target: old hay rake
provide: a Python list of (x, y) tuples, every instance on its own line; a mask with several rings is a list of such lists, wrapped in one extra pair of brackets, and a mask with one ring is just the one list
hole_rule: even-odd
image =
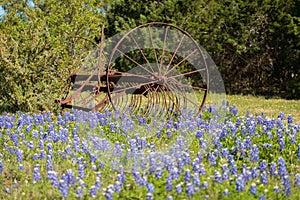
[[(102, 27), (102, 36), (100, 44), (78, 37), (71, 37), (69, 51), (72, 55), (72, 60), (75, 71), (68, 77), (69, 88), (64, 93), (62, 100), (56, 100), (63, 108), (70, 108), (79, 109), (87, 111), (103, 111), (107, 109), (123, 112), (127, 111), (144, 116), (152, 114), (157, 116), (178, 114), (188, 110), (196, 117), (201, 112), (207, 96), (209, 86), (208, 75), (209, 56), (195, 41), (187, 32), (173, 25), (159, 22), (152, 22), (134, 28), (124, 34), (115, 36), (104, 41), (104, 32)], [(92, 44), (86, 49), (88, 43)]]

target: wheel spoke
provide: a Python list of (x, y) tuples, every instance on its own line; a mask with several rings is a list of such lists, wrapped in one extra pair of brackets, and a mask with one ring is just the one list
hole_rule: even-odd
[(147, 64), (152, 71), (153, 73), (154, 71), (149, 62), (141, 48), (131, 33), (130, 34), (129, 33), (130, 37), (134, 42), (138, 49), (142, 55), (142, 56), (147, 63)]
[(156, 75), (155, 74), (147, 69), (132, 58), (126, 54), (121, 51), (122, 50), (117, 49), (116, 50), (126, 57), (126, 58), (138, 66), (143, 69), (147, 72), (152, 75)]
[(181, 39), (180, 40), (180, 41), (175, 50), (173, 53), (172, 57), (170, 61), (167, 66), (167, 69), (170, 67), (177, 53), (177, 52), (181, 45), (185, 37), (185, 35), (183, 35)]
[(181, 64), (194, 54), (196, 51), (197, 53), (197, 49), (195, 49), (195, 50), (182, 59), (180, 62), (173, 66), (170, 70), (166, 71), (166, 73), (164, 73), (164, 76), (168, 76), (166, 75), (168, 74)]

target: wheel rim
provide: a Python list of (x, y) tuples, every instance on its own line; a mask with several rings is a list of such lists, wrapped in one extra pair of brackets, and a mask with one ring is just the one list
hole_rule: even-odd
[[(108, 60), (106, 75), (108, 97), (114, 110), (126, 111), (131, 106), (133, 106), (132, 112), (144, 115), (166, 115), (170, 116), (176, 113), (182, 113), (183, 110), (189, 107), (193, 109), (194, 115), (198, 116), (202, 109), (206, 99), (209, 87), (208, 66), (206, 59), (207, 55), (189, 34), (183, 30), (173, 25), (159, 22), (153, 22), (136, 27), (125, 34), (117, 43), (112, 50)], [(114, 82), (111, 77), (111, 70), (118, 64), (116, 71), (123, 73), (118, 82)], [(113, 81), (116, 87), (110, 86)], [(157, 111), (152, 107), (160, 107)]]

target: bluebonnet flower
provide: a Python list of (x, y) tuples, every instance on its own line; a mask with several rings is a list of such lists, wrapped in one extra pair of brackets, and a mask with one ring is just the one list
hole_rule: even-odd
[(252, 145), (252, 142), (250, 137), (248, 136), (247, 136), (244, 142), (244, 145), (246, 149), (251, 149)]
[(194, 173), (193, 178), (193, 183), (197, 188), (197, 190), (199, 186), (200, 188), (201, 181), (200, 183), (200, 178), (198, 173)]
[(43, 159), (46, 158), (46, 152), (43, 150), (41, 150), (39, 157), (39, 159)]
[(92, 164), (91, 170), (93, 171), (97, 171), (97, 166), (94, 164)]
[(300, 187), (300, 175), (298, 172), (295, 176), (294, 185), (296, 187)]
[(53, 187), (58, 187), (59, 185), (58, 177), (56, 172), (54, 171), (48, 171), (47, 174), (47, 178), (50, 180)]
[(300, 144), (299, 142), (297, 149), (297, 157), (299, 161), (300, 159)]
[(202, 176), (200, 175), (205, 175), (206, 174), (206, 170), (204, 166), (205, 165), (200, 164), (199, 167), (199, 175)]
[(257, 193), (257, 187), (255, 183), (252, 183), (250, 187), (250, 193), (254, 195)]
[(111, 185), (109, 185), (106, 190), (104, 195), (106, 199), (107, 200), (112, 200), (113, 198), (113, 194), (114, 190), (113, 192), (113, 186)]
[(186, 186), (186, 192), (187, 196), (193, 196), (195, 192), (194, 185), (192, 183), (188, 183)]
[(264, 195), (265, 194), (260, 194), (258, 198), (260, 200), (265, 200), (266, 199)]
[[(101, 184), (100, 179), (101, 178), (97, 177), (96, 178), (95, 184), (94, 184), (98, 191), (101, 187)], [(117, 186), (119, 186), (118, 184)]]
[(259, 175), (259, 169), (257, 168), (253, 168), (251, 171), (251, 173), (252, 179), (256, 179)]
[(81, 187), (79, 187), (81, 186), (77, 187), (76, 192), (76, 197), (81, 199), (82, 197), (83, 199), (83, 191)]
[(67, 184), (66, 184), (64, 180), (60, 180), (59, 183), (59, 187), (58, 185), (59, 190), (63, 197), (63, 198), (67, 198), (68, 196), (69, 189)]
[(273, 136), (272, 132), (268, 131), (267, 133), (268, 139), (272, 139), (273, 137)]
[(39, 159), (39, 155), (36, 153), (32, 156), (32, 160), (38, 160)]
[(260, 162), (259, 167), (260, 171), (263, 172), (267, 170), (268, 165), (266, 161), (267, 160), (264, 160)]
[(46, 167), (47, 171), (52, 171), (53, 169), (53, 164), (51, 155), (49, 155), (47, 156)]
[(3, 163), (4, 162), (0, 161), (0, 174), (2, 174), (3, 170)]
[(11, 136), (11, 141), (13, 141), (14, 145), (14, 146), (18, 146), (19, 141), (18, 138), (18, 134), (16, 133), (12, 133)]
[(278, 160), (278, 172), (281, 178), (282, 181), (282, 178), (288, 174), (285, 163), (284, 159), (281, 157), (279, 157)]
[(289, 177), (287, 175), (283, 177), (283, 186), (284, 194), (285, 196), (289, 196), (291, 193), (291, 185)]
[(24, 170), (24, 166), (25, 165), (21, 164), (18, 166), (18, 170)]
[(271, 162), (270, 165), (270, 170), (269, 168), (270, 175), (276, 177), (278, 175), (277, 172), (276, 167), (277, 169), (276, 163), (275, 162)]
[(244, 191), (244, 181), (242, 177), (240, 175), (236, 180), (236, 191), (239, 192)]
[(285, 148), (285, 139), (282, 137), (281, 136), (278, 140), (278, 142), (280, 146), (280, 150), (286, 149)]
[(209, 162), (211, 167), (212, 166), (216, 166), (217, 162), (216, 163), (216, 158), (214, 154), (215, 153), (210, 153), (208, 156)]
[(166, 179), (166, 191), (172, 191), (173, 187), (173, 180), (171, 175), (168, 175)]
[(37, 130), (33, 130), (32, 133), (32, 138), (38, 139), (38, 137), (39, 135)]
[(178, 158), (177, 163), (178, 170), (179, 169), (183, 169), (183, 168), (185, 164), (182, 158)]
[(227, 164), (223, 164), (225, 165), (222, 165), (222, 179), (224, 180), (228, 180), (229, 178), (229, 172), (230, 174), (229, 169)]
[(278, 116), (278, 119), (283, 120), (287, 119), (286, 118), (284, 114), (284, 112), (280, 112)]
[(73, 171), (71, 170), (73, 169), (68, 169), (65, 175), (64, 176), (64, 180), (66, 184), (70, 185), (74, 185), (75, 181), (75, 175)]
[(33, 173), (33, 183), (35, 183), (41, 180), (40, 169), (40, 164), (39, 166), (38, 164), (34, 166)]
[(237, 175), (238, 171), (236, 164), (233, 164), (230, 168), (230, 170), (229, 170), (232, 176), (233, 175)]
[(293, 118), (290, 114), (287, 119), (288, 121), (288, 123), (289, 125), (293, 123)]
[(206, 181), (205, 180), (202, 184), (202, 189), (205, 189), (203, 190), (207, 189), (208, 185), (208, 182)]
[(15, 153), (17, 157), (18, 162), (22, 162), (23, 160), (23, 151), (18, 148), (17, 148), (15, 152)]
[(27, 145), (27, 146), (29, 149), (33, 149), (34, 148), (34, 144), (33, 141), (30, 141)]
[(226, 148), (222, 148), (221, 152), (221, 156), (224, 158), (228, 158), (229, 154), (229, 150)]
[(180, 183), (181, 184), (177, 184), (175, 188), (175, 192), (178, 194), (181, 194), (182, 192), (182, 184)]
[(89, 194), (91, 197), (96, 197), (98, 192), (98, 188), (94, 185), (93, 185), (90, 187)]
[(11, 190), (8, 188), (6, 188), (5, 191), (7, 194), (11, 194)]
[(272, 147), (272, 144), (266, 143), (262, 145), (264, 146), (262, 147), (269, 149), (273, 148)]
[(273, 190), (275, 191), (273, 192), (277, 194), (280, 193), (280, 189), (277, 185), (273, 187), (275, 188)]
[(148, 193), (154, 193), (154, 191), (155, 187), (153, 183), (148, 183), (147, 185), (147, 189)]
[(189, 169), (188, 169), (185, 171), (184, 180), (186, 184), (190, 182), (191, 178), (191, 174)]
[(222, 194), (224, 196), (231, 194), (230, 193), (228, 189), (226, 188)]
[(296, 143), (296, 137), (294, 135), (290, 137), (289, 143), (292, 145)]
[(251, 149), (250, 154), (250, 161), (253, 162), (258, 162), (259, 160), (259, 150), (256, 144), (255, 143)]
[(158, 168), (157, 169), (155, 173), (155, 178), (157, 179), (161, 179), (164, 172), (160, 167)]
[(146, 196), (146, 200), (153, 200), (154, 198), (153, 199), (153, 194), (151, 193), (147, 193)]
[(214, 171), (214, 181), (218, 183), (222, 183), (223, 182), (222, 177), (219, 171)]
[(268, 183), (268, 175), (266, 171), (262, 172), (260, 175), (260, 179), (261, 183), (267, 185)]
[(84, 168), (85, 169), (84, 165), (80, 164), (79, 163), (78, 170), (78, 175), (80, 178), (84, 178), (85, 174)]

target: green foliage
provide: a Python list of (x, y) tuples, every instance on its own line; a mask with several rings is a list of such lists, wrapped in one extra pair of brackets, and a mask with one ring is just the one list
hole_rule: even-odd
[(168, 0), (154, 1), (147, 1), (119, 0), (113, 2), (107, 14), (109, 26), (108, 34), (112, 35), (123, 30), (127, 30), (141, 24), (152, 21), (161, 21), (175, 24), (187, 31), (208, 51), (219, 68), (223, 77), (227, 91), (230, 93), (245, 93), (269, 95), (280, 95), (287, 98), (300, 98), (300, 63), (299, 52), (300, 38), (299, 29), (300, 25), (299, 0), (275, 1), (266, 0), (260, 1), (228, 1), (224, 0), (220, 1), (209, 1), (205, 0), (197, 1)]
[(72, 61), (70, 50), (70, 36), (86, 36), (93, 39), (101, 36), (101, 25), (106, 22), (102, 11), (99, 10), (106, 2), (95, 0), (92, 1), (88, 0), (82, 1), (76, 0), (68, 2), (51, 0), (47, 1), (32, 1), (32, 4), (27, 1), (19, 1), (13, 2), (8, 0), (1, 4), (6, 11), (6, 15), (2, 16), (0, 24), (1, 29), (0, 34), (0, 74), (1, 80), (0, 90), (1, 94), (0, 99), (0, 111), (15, 111), (20, 110), (24, 111), (43, 110), (54, 110), (54, 99), (58, 96), (59, 92), (65, 84), (65, 81), (71, 71), (75, 71)]

